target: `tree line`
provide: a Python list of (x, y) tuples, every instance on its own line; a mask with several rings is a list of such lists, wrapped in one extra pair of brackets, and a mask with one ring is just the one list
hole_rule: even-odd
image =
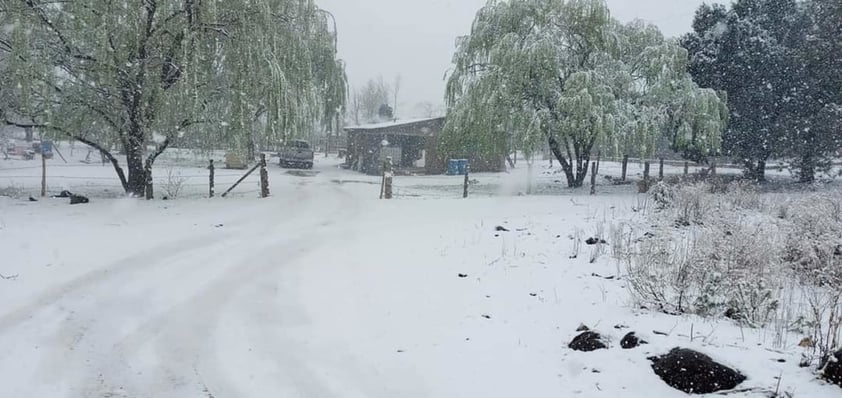
[(842, 69), (842, 4), (835, 0), (737, 0), (731, 7), (703, 5), (696, 14), (692, 31), (679, 39), (665, 38), (655, 26), (638, 20), (623, 24), (612, 17), (604, 0), (512, 0), (490, 2), (477, 13), (470, 34), (458, 40), (454, 69), (447, 81), (448, 118), (441, 144), (443, 152), (496, 157), (515, 149), (530, 152), (547, 145), (563, 168), (569, 187), (582, 186), (596, 148), (608, 156), (652, 157), (662, 143), (691, 160), (703, 162), (717, 155), (738, 160), (752, 179), (763, 180), (767, 160), (787, 158), (802, 182), (814, 181), (818, 172), (827, 171), (841, 144)]
[[(51, 136), (79, 141), (103, 153), (110, 161), (127, 194), (142, 196), (152, 189), (152, 169), (158, 156), (170, 146), (187, 142), (252, 150), (261, 141), (280, 141), (308, 133), (315, 126), (337, 124), (346, 104), (347, 88), (344, 64), (337, 57), (335, 27), (328, 23), (330, 15), (310, 0), (145, 0), (137, 2), (103, 0), (59, 2), (35, 0), (1, 0), (0, 9), (0, 69), (0, 116), (5, 124), (36, 128)], [(119, 152), (125, 155), (125, 163), (118, 161)]]
[(742, 163), (748, 176), (763, 181), (767, 162), (771, 159), (787, 159), (801, 182), (814, 182), (817, 173), (828, 171), (842, 144), (842, 26), (842, 3), (837, 0), (738, 0), (729, 7), (721, 5), (703, 5), (696, 13), (692, 31), (681, 38), (681, 44), (689, 52), (690, 72), (698, 83), (727, 93), (731, 119), (723, 135), (724, 153)]

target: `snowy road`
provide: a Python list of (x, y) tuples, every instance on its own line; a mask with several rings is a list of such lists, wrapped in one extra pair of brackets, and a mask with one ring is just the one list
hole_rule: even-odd
[[(398, 190), (412, 194), (393, 201), (378, 201), (376, 180), (336, 169), (329, 162), (319, 166), (316, 177), (296, 177), (272, 167), (272, 197), (265, 200), (244, 197), (147, 202), (124, 199), (96, 199), (89, 205), (72, 208), (59, 199), (32, 203), (0, 197), (0, 356), (0, 397), (214, 397), (548, 397), (685, 396), (659, 382), (645, 358), (681, 344), (710, 352), (750, 374), (749, 387), (768, 388), (783, 373), (782, 387), (810, 397), (834, 396), (836, 391), (811, 382), (812, 375), (797, 368), (797, 351), (786, 351), (787, 363), (776, 362), (782, 354), (762, 349), (766, 331), (743, 331), (727, 323), (632, 312), (624, 282), (596, 277), (617, 272), (608, 252), (592, 264), (593, 249), (585, 246), (574, 260), (572, 234), (586, 234), (632, 216), (636, 195), (618, 194), (527, 197), (506, 196), (451, 199), (440, 187), (454, 179), (398, 178)], [(654, 338), (646, 349), (577, 353), (565, 348), (581, 322), (598, 328), (616, 342), (627, 331), (611, 327), (623, 324), (639, 331), (676, 330), (675, 336)], [(682, 334), (694, 328), (709, 337), (688, 345)]]
[[(77, 275), (71, 269), (67, 281), (55, 276), (56, 284), (0, 311), (0, 340), (14, 343), (3, 347), (0, 375), (14, 374), (15, 386), (5, 382), (0, 389), (12, 388), (1, 396), (194, 396), (209, 383), (230, 396), (252, 395), (236, 389), (238, 374), (229, 357), (218, 353), (246, 347), (251, 354), (238, 359), (254, 364), (263, 362), (268, 354), (260, 345), (284, 346), (283, 333), (274, 333), (302, 318), (296, 306), (284, 303), (284, 273), (293, 272), (306, 254), (318, 251), (323, 244), (347, 234), (356, 214), (353, 197), (336, 187), (315, 199), (309, 190), (299, 190), (294, 197), (294, 212), (283, 201), (250, 204), (223, 218), (233, 220), (204, 233), (157, 237), (160, 231), (168, 228), (166, 220), (157, 225), (125, 226), (109, 240), (80, 242), (96, 264), (87, 272)], [(278, 374), (304, 381), (311, 377), (287, 355), (278, 355), (275, 364), (286, 369)], [(63, 251), (64, 242), (43, 240), (37, 244)], [(242, 330), (243, 325), (260, 325), (259, 330)], [(63, 225), (49, 227), (73, 230)], [(14, 228), (6, 220), (6, 229)], [(112, 253), (120, 257), (107, 259)]]

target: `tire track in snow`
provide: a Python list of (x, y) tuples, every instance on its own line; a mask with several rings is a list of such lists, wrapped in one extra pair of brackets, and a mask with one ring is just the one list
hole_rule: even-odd
[[(209, 352), (207, 341), (222, 308), (236, 292), (263, 278), (279, 265), (271, 261), (260, 263), (267, 254), (294, 253), (283, 258), (286, 263), (318, 248), (312, 238), (319, 237), (318, 232), (293, 239), (279, 248), (274, 238), (257, 238), (282, 225), (264, 221), (261, 228), (253, 229), (244, 237), (219, 236), (212, 244), (231, 239), (264, 249), (241, 262), (223, 267), (222, 275), (188, 299), (143, 322), (128, 335), (115, 341), (114, 337), (96, 333), (88, 339), (87, 346), (80, 350), (75, 346), (86, 340), (85, 332), (103, 327), (97, 323), (101, 310), (95, 303), (88, 303), (85, 309), (78, 309), (62, 323), (54, 337), (56, 351), (47, 356), (45, 373), (52, 373), (50, 378), (61, 380), (62, 372), (50, 364), (84, 363), (94, 358), (94, 362), (86, 365), (89, 371), (81, 388), (86, 396), (127, 394), (126, 388), (114, 389), (114, 385), (129, 385), (135, 356), (151, 342), (159, 358), (167, 358), (159, 373), (166, 381), (156, 385), (155, 394), (149, 394), (150, 386), (142, 386), (143, 396), (166, 396), (167, 392), (179, 391), (189, 385), (197, 388), (204, 384), (196, 370), (198, 353)], [(209, 250), (205, 247), (198, 246), (185, 250), (168, 250), (170, 255), (150, 263), (147, 255), (132, 256), (133, 261), (124, 261), (116, 267), (78, 279), (64, 286), (61, 292), (49, 294), (48, 305), (67, 300), (72, 291), (82, 296), (103, 286), (114, 288), (120, 282), (130, 281), (135, 273), (152, 274), (169, 269), (183, 270), (186, 274), (202, 270), (203, 263), (224, 251), (225, 247)], [(335, 223), (338, 215), (355, 214), (344, 212), (347, 208), (336, 205), (326, 219), (314, 219), (303, 227), (308, 230)], [(165, 245), (169, 248), (208, 244), (207, 240), (199, 238)], [(111, 291), (103, 287), (98, 295), (104, 299), (120, 299), (123, 290)], [(284, 220), (302, 218), (308, 214), (321, 214), (321, 212), (299, 212), (297, 217), (285, 217)], [(122, 314), (111, 314), (106, 320), (118, 323)], [(117, 375), (122, 370), (128, 376), (123, 383), (113, 383), (125, 377)], [(71, 339), (76, 345), (65, 348), (61, 343)], [(172, 347), (177, 342), (188, 342), (185, 347)], [(307, 203), (305, 194), (298, 203)], [(345, 205), (354, 200), (338, 202)], [(255, 245), (252, 239), (257, 239), (259, 244)], [(342, 191), (346, 199), (351, 197)]]
[[(91, 271), (53, 288), (43, 293), (28, 303), (0, 317), (0, 333), (24, 321), (33, 317), (38, 310), (56, 304), (70, 294), (100, 284), (116, 275), (137, 270), (137, 268), (148, 265), (150, 261), (150, 253), (146, 251), (123, 258), (115, 262), (116, 266), (103, 268)], [(194, 247), (199, 244), (211, 242), (218, 243), (229, 238), (229, 234), (211, 233), (198, 237), (181, 240), (156, 247), (154, 252), (159, 261), (171, 259), (189, 252), (198, 251)]]

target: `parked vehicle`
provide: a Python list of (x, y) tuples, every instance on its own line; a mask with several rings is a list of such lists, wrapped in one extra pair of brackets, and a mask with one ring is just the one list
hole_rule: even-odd
[(286, 168), (299, 168), (312, 169), (314, 160), (314, 152), (311, 147), (309, 142), (301, 140), (294, 140), (287, 143), (279, 150), (278, 156), (280, 160), (280, 166)]

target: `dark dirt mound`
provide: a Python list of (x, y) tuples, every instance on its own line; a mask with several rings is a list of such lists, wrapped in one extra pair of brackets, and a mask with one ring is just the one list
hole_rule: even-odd
[(833, 355), (828, 362), (823, 371), (823, 378), (831, 383), (838, 385), (842, 388), (842, 349)]
[(630, 349), (635, 348), (643, 344), (649, 344), (645, 341), (636, 336), (635, 332), (630, 332), (624, 336), (620, 343), (621, 347), (624, 349)]
[(690, 394), (706, 394), (724, 390), (731, 390), (747, 379), (739, 372), (716, 362), (706, 355), (689, 349), (673, 348), (668, 354), (657, 357), (650, 357), (653, 370), (665, 383), (674, 388)]
[(86, 196), (76, 195), (75, 194), (70, 196), (70, 204), (72, 205), (89, 203), (89, 199)]
[(608, 349), (607, 345), (599, 333), (591, 331), (585, 331), (577, 336), (569, 343), (568, 347), (574, 350), (588, 352), (600, 349)]

